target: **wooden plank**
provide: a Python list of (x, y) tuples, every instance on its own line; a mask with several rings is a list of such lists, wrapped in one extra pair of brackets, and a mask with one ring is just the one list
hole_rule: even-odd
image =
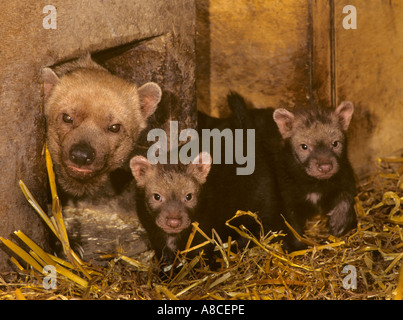
[[(309, 10), (307, 2), (299, 0), (285, 1), (235, 1), (215, 0), (209, 2), (208, 14), (209, 20), (208, 32), (210, 36), (209, 51), (210, 66), (209, 77), (198, 78), (197, 83), (199, 94), (210, 94), (208, 98), (198, 96), (199, 109), (214, 116), (225, 116), (229, 113), (224, 101), (229, 89), (237, 90), (255, 103), (256, 107), (292, 106), (296, 103), (304, 104), (309, 102), (310, 72), (309, 41), (308, 37), (309, 23)], [(198, 69), (197, 74), (205, 71)]]
[[(374, 165), (378, 157), (393, 155), (399, 155), (398, 150), (403, 148), (403, 92), (402, 88), (403, 78), (403, 18), (403, 3), (398, 0), (385, 1), (379, 0), (370, 1), (358, 0), (335, 1), (336, 54), (337, 68), (337, 104), (346, 99), (355, 103), (355, 111), (349, 134), (351, 159), (358, 175), (365, 176)], [(342, 23), (347, 14), (343, 14), (343, 8), (347, 5), (355, 6), (357, 13), (357, 29), (344, 29)]]

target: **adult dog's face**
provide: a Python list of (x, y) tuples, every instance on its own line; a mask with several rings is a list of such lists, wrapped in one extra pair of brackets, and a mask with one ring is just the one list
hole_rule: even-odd
[[(145, 128), (147, 117), (153, 113), (159, 101), (160, 94), (159, 87), (154, 84), (147, 84), (138, 89), (133, 85), (102, 70), (80, 69), (58, 79), (48, 94), (45, 107), (45, 113), (47, 120), (47, 137), (48, 147), (53, 160), (58, 181), (63, 189), (74, 196), (89, 195), (93, 194), (104, 185), (110, 172), (124, 166), (127, 162), (139, 134)], [(146, 109), (147, 105), (142, 105), (142, 94), (149, 93), (146, 86), (150, 86), (159, 93), (154, 101), (152, 109)]]

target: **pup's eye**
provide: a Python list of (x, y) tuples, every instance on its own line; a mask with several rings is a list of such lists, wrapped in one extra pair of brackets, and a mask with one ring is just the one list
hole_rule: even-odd
[(62, 120), (66, 123), (73, 123), (73, 118), (67, 114), (65, 113), (63, 113)]
[(121, 128), (120, 124), (114, 124), (110, 126), (109, 125), (108, 130), (114, 133), (116, 133), (120, 131), (120, 126)]
[(340, 142), (341, 141), (334, 141), (333, 143), (332, 141), (332, 146), (335, 148), (339, 146)]
[(194, 196), (190, 193), (189, 193), (185, 196), (185, 200), (188, 201), (190, 201), (193, 197)]
[(159, 193), (154, 193), (153, 196), (154, 200), (159, 201), (161, 200), (161, 195), (157, 194)]
[(305, 144), (301, 144), (300, 146), (302, 150), (308, 150), (309, 148), (309, 146)]

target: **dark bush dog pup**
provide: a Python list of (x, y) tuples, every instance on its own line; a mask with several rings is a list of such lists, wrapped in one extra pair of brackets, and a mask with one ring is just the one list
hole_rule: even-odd
[[(256, 127), (258, 138), (256, 149), (264, 150), (275, 174), (279, 191), (285, 208), (284, 216), (297, 232), (302, 234), (306, 220), (319, 213), (325, 213), (328, 217), (328, 227), (331, 234), (337, 236), (341, 236), (356, 226), (356, 217), (354, 209), (355, 183), (353, 171), (347, 157), (347, 147), (346, 134), (353, 112), (353, 104), (349, 102), (343, 102), (334, 110), (318, 107), (289, 111), (282, 108), (276, 109), (246, 110), (246, 104), (236, 104), (231, 108), (235, 116), (244, 127)], [(304, 246), (295, 239), (287, 249), (294, 250)]]
[(67, 197), (76, 199), (108, 201), (107, 198), (114, 197), (122, 186), (114, 185), (114, 174), (126, 166), (127, 176), (131, 177), (128, 164), (132, 151), (140, 132), (146, 127), (147, 119), (156, 109), (161, 97), (161, 90), (157, 84), (150, 82), (145, 84), (139, 88), (110, 73), (105, 69), (91, 60), (90, 54), (76, 61), (54, 69), (46, 68), (43, 71), (45, 102), (45, 114), (47, 121), (47, 144), (53, 160), (58, 185)]
[(174, 260), (177, 250), (183, 250), (191, 230), (191, 225), (196, 211), (199, 204), (199, 196), (202, 186), (205, 182), (210, 170), (211, 162), (211, 156), (207, 153), (203, 152), (198, 155), (189, 165), (180, 164), (159, 164), (151, 165), (147, 158), (140, 156), (136, 156), (130, 160), (130, 166), (136, 182), (136, 197), (137, 213), (140, 220), (146, 231), (152, 247), (155, 252), (156, 256), (161, 262), (171, 264)]
[(355, 183), (353, 171), (347, 157), (347, 144), (345, 132), (347, 131), (354, 110), (352, 102), (342, 102), (333, 112), (326, 108), (304, 109), (292, 112), (282, 109), (276, 109), (272, 115), (277, 125), (282, 138), (282, 142), (278, 153), (279, 181), (282, 193), (290, 215), (298, 231), (302, 232), (306, 218), (321, 211), (329, 216), (328, 226), (332, 235), (341, 236), (356, 226), (356, 217), (354, 209)]
[[(237, 175), (237, 164), (223, 164), (223, 159), (227, 156), (223, 142), (221, 146), (221, 163), (213, 163), (212, 167), (201, 194), (201, 202), (196, 219), (204, 231), (211, 236), (211, 228), (215, 229), (223, 242), (227, 242), (228, 236), (237, 241), (239, 247), (246, 245), (248, 240), (240, 236), (237, 232), (225, 225), (226, 221), (234, 217), (238, 210), (255, 212), (261, 222), (265, 232), (286, 230), (286, 226), (280, 214), (284, 211), (281, 206), (280, 197), (277, 190), (275, 177), (266, 153), (259, 149), (259, 136), (251, 142), (256, 146), (254, 154), (254, 169), (252, 173), (247, 175)], [(240, 120), (233, 116), (225, 119), (212, 118), (199, 112), (198, 117), (198, 128), (199, 134), (205, 129), (218, 129), (222, 132), (226, 130), (231, 130), (232, 134), (238, 129), (242, 129), (243, 118)], [(261, 230), (260, 225), (252, 218), (248, 216), (241, 216), (231, 221), (231, 225), (238, 227), (242, 224), (259, 240)], [(229, 94), (227, 103), (234, 109), (238, 108), (244, 108), (245, 102), (239, 95), (240, 100)], [(243, 150), (247, 150), (246, 143), (252, 143), (246, 139), (247, 131), (243, 129), (243, 140), (233, 139), (233, 144), (244, 144)], [(285, 240), (283, 236), (276, 239)], [(216, 155), (213, 150), (213, 160)]]

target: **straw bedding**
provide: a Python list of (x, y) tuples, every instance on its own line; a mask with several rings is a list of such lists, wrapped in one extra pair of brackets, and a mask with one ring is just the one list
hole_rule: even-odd
[[(273, 238), (281, 239), (281, 234), (263, 233), (259, 240), (249, 236), (247, 230), (236, 230), (249, 239), (249, 246), (238, 253), (236, 243), (230, 239), (220, 239), (217, 234), (206, 234), (194, 223), (194, 232), (203, 232), (207, 242), (213, 242), (216, 246), (220, 268), (211, 272), (200, 255), (191, 259), (186, 257), (186, 252), (177, 257), (182, 263), (179, 267), (160, 273), (151, 250), (129, 258), (124, 252), (112, 252), (101, 257), (109, 262), (104, 267), (80, 260), (71, 250), (63, 228), (62, 216), (57, 204), (57, 196), (54, 191), (53, 213), (56, 217), (50, 222), (64, 245), (66, 256), (65, 260), (58, 259), (31, 244), (28, 237), (19, 232), (15, 234), (25, 242), (30, 249), (23, 247), (13, 250), (9, 240), (1, 238), (21, 259), (11, 258), (19, 271), (0, 274), (0, 299), (134, 299), (139, 300), (162, 299), (172, 300), (181, 299), (229, 300), (300, 299), (403, 299), (403, 217), (402, 213), (403, 189), (403, 158), (378, 159), (377, 168), (369, 178), (359, 183), (359, 192), (356, 198), (356, 211), (358, 218), (358, 227), (345, 236), (337, 238), (328, 235), (325, 228), (325, 220), (317, 218), (309, 222), (302, 240), (309, 244), (309, 249), (288, 254), (281, 250), (279, 243), (273, 242)], [(50, 261), (56, 265), (57, 277), (55, 289), (44, 289), (43, 282), (46, 275), (40, 269)], [(248, 214), (253, 219), (253, 213), (237, 212), (238, 215)], [(17, 249), (23, 249), (31, 258), (27, 257)], [(193, 250), (190, 242), (188, 251)], [(49, 173), (51, 179), (54, 172)]]

